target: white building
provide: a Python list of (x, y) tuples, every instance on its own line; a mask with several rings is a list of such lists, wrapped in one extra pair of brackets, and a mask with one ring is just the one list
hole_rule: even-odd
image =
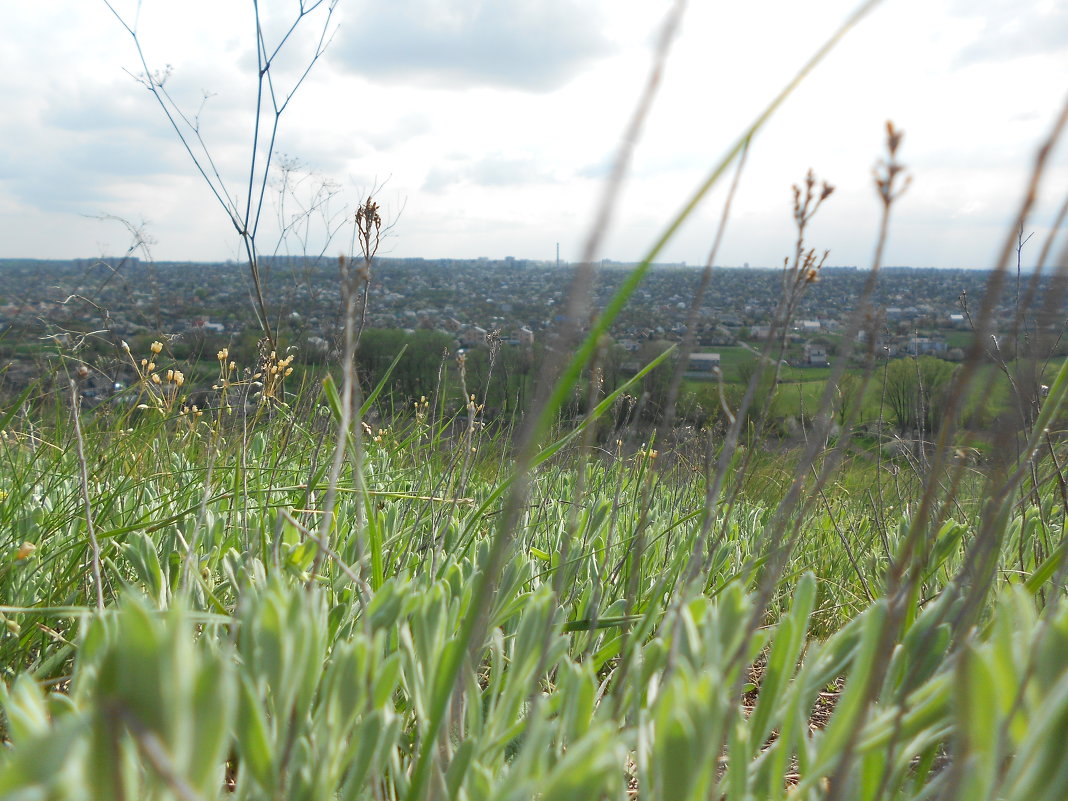
[(687, 372), (707, 374), (712, 374), (720, 367), (720, 353), (690, 353), (687, 366)]

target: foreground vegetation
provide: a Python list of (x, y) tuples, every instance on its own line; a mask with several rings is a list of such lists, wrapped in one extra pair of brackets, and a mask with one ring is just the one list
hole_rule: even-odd
[[(234, 223), (246, 249), (261, 332), (255, 365), (242, 369), (220, 350), (213, 387), (193, 400), (194, 372), (169, 361), (162, 342), (122, 350), (137, 380), (117, 398), (85, 411), (79, 386), (93, 368), (79, 351), (65, 353), (46, 403), (29, 390), (0, 412), (0, 739), (0, 799), (446, 799), (930, 799), (1064, 799), (1068, 789), (1062, 745), (1068, 733), (1067, 474), (1064, 436), (1068, 361), (1048, 372), (1050, 324), (1019, 303), (1011, 354), (984, 363), (993, 306), (976, 309), (976, 330), (960, 370), (904, 361), (912, 389), (893, 413), (901, 448), (886, 449), (883, 430), (862, 428), (877, 364), (845, 374), (860, 329), (875, 327), (871, 298), (893, 204), (903, 189), (899, 130), (887, 125), (887, 158), (874, 173), (883, 214), (868, 287), (842, 337), (842, 354), (810, 398), (793, 447), (772, 431), (788, 323), (824, 262), (805, 243), (806, 226), (833, 188), (810, 175), (793, 192), (798, 246), (783, 270), (783, 297), (765, 348), (746, 381), (712, 384), (706, 403), (724, 413), (713, 427), (672, 426), (685, 388), (663, 353), (618, 387), (604, 381), (607, 333), (663, 247), (792, 89), (872, 3), (860, 8), (750, 125), (602, 310), (590, 308), (592, 265), (614, 201), (610, 185), (539, 377), (506, 423), (485, 420), (489, 379), (463, 363), (410, 406), (383, 393), (400, 362), (384, 364), (382, 379), (360, 385), (358, 358), (382, 221), (372, 197), (357, 208), (352, 224), (362, 257), (340, 259), (344, 331), (336, 373), (293, 393), (292, 355), (282, 356), (259, 279), (254, 220), (227, 205), (220, 176), (190, 155)], [(980, 453), (961, 424), (988, 403), (994, 369), (1005, 377), (997, 425)], [(146, 68), (143, 83), (169, 114), (173, 102), (144, 60), (136, 29), (118, 15)], [(1067, 108), (1041, 154), (1016, 223), (1022, 233), (1048, 151), (1068, 118)], [(1000, 254), (987, 298), (998, 296), (1011, 247)], [(635, 137), (628, 135), (617, 160), (621, 177)], [(877, 423), (891, 384), (885, 362)]]
[[(147, 373), (138, 401), (74, 419), (68, 410), (29, 414), (27, 398), (4, 413), (0, 656), (5, 749), (0, 757), (0, 798), (660, 798), (1064, 798), (1068, 791), (1059, 751), (1068, 723), (1068, 604), (1064, 603), (1063, 455), (1058, 444), (1031, 459), (977, 468), (963, 456), (924, 473), (903, 460), (835, 467), (835, 448), (823, 448), (810, 469), (834, 478), (814, 483), (797, 474), (803, 455), (764, 460), (735, 451), (717, 502), (707, 504), (714, 475), (681, 446), (668, 451), (641, 441), (634, 426), (616, 429), (610, 448), (593, 447), (592, 425), (547, 433), (533, 462), (522, 507), (502, 530), (517, 479), (506, 454), (511, 441), (482, 427), (475, 401), (454, 415), (423, 402), (385, 427), (354, 430), (337, 481), (331, 481), (332, 445), (342, 411), (333, 382), (286, 405), (263, 402), (254, 415), (185, 409)], [(1066, 387), (1062, 372), (1044, 404), (1028, 456), (1059, 416)], [(607, 416), (618, 396), (592, 412)]]
[[(862, 297), (836, 363), (802, 406), (808, 410), (791, 441), (774, 430), (785, 331), (798, 300), (820, 271), (801, 235), (829, 189), (810, 176), (794, 193), (799, 245), (785, 272), (776, 329), (745, 383), (706, 383), (723, 416), (698, 430), (681, 413), (684, 357), (661, 353), (620, 386), (605, 382), (605, 334), (657, 255), (656, 245), (598, 316), (564, 318), (525, 405), (506, 420), (486, 417), (489, 378), (460, 356), (429, 394), (407, 405), (387, 391), (401, 353), (372, 386), (356, 359), (373, 264), (375, 204), (369, 199), (355, 215), (364, 262), (341, 258), (345, 329), (335, 372), (292, 391), (299, 375), (264, 333), (256, 365), (239, 366), (221, 349), (212, 382), (170, 358), (163, 342), (120, 347), (137, 381), (109, 401), (84, 410), (79, 386), (95, 366), (71, 351), (43, 395), (29, 389), (0, 413), (0, 709), (0, 799), (625, 799), (1064, 799), (1068, 790), (1061, 745), (1068, 734), (1067, 441), (1068, 362), (1048, 361), (1050, 327), (1021, 305), (1012, 360), (985, 354), (991, 309), (981, 310), (970, 350), (959, 368), (920, 358), (845, 372), (869, 303)], [(889, 214), (900, 133), (888, 125), (888, 161), (876, 184)], [(1002, 410), (980, 444), (965, 425), (990, 404), (997, 378)], [(895, 408), (893, 373), (909, 379)], [(582, 300), (582, 267), (571, 292)]]

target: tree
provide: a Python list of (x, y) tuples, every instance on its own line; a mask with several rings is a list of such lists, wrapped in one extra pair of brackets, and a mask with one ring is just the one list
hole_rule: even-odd
[(434, 331), (417, 331), (410, 334), (400, 329), (367, 329), (363, 333), (357, 359), (358, 370), (365, 391), (369, 391), (381, 382), (390, 366), (403, 349), (403, 354), (389, 377), (389, 387), (405, 401), (415, 400), (424, 395), (428, 397), (432, 395), (437, 385), (439, 370), (442, 360), (453, 348), (453, 340), (443, 333)]
[[(170, 65), (161, 70), (151, 68), (138, 31), (139, 13), (128, 21), (108, 0), (104, 3), (131, 38), (142, 70), (135, 78), (153, 96), (199, 175), (237, 233), (244, 251), (252, 283), (253, 304), (260, 327), (273, 349), (278, 346), (268, 312), (257, 237), (263, 216), (272, 162), (276, 155), (280, 122), (285, 111), (312, 68), (324, 53), (332, 35), (334, 11), (339, 0), (312, 0), (300, 3), (276, 40), (269, 41), (259, 4), (253, 3), (256, 55), (257, 62), (254, 121), (248, 165), (238, 175), (227, 180), (220, 171), (219, 165), (203, 137), (200, 119), (203, 105), (195, 113), (179, 106), (166, 85), (173, 71)], [(312, 23), (318, 23), (311, 40), (313, 47), (302, 68), (293, 72), (287, 85), (276, 64), (281, 53), (293, 48), (293, 31)]]
[[(675, 361), (678, 356), (674, 354), (643, 377), (641, 381), (642, 404), (643, 414), (651, 420), (660, 420), (665, 412)], [(643, 366), (651, 362), (671, 347), (672, 343), (664, 341), (655, 341), (644, 344), (638, 354), (638, 362)]]
[(946, 397), (956, 369), (953, 364), (931, 356), (909, 357), (892, 361), (885, 367), (883, 395), (899, 434), (905, 436), (912, 433), (929, 435), (940, 427), (943, 421)]

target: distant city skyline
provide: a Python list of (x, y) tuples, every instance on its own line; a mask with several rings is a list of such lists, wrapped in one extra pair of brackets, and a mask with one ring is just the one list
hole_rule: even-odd
[[(548, 261), (577, 262), (610, 161), (647, 74), (654, 40), (670, 4), (662, 0), (515, 0), (507, 4), (396, 0), (387, 4), (340, 0), (331, 44), (282, 118), (277, 151), (338, 186), (331, 210), (353, 205), (374, 187), (391, 229), (381, 254), (401, 258), (521, 258)], [(1068, 7), (1049, 0), (1020, 5), (1003, 0), (889, 0), (874, 10), (809, 78), (754, 141), (717, 263), (774, 267), (793, 251), (789, 188), (810, 168), (837, 188), (810, 228), (810, 246), (831, 251), (829, 263), (869, 267), (879, 213), (870, 171), (883, 152), (883, 122), (890, 117), (906, 133), (900, 156), (914, 180), (895, 211), (886, 264), (990, 269), (1024, 189), (1036, 148), (1051, 128), (1068, 85)], [(132, 41), (102, 1), (46, 8), (19, 4), (4, 10), (9, 39), (0, 58), (0, 91), (7, 112), (0, 122), (0, 242), (7, 257), (64, 259), (124, 251), (129, 239), (119, 217), (144, 227), (157, 260), (240, 261), (239, 239), (190, 163), (149, 93), (128, 74), (140, 71)], [(834, 0), (813, 7), (777, 0), (762, 5), (688, 6), (599, 259), (636, 262), (745, 126), (857, 4)], [(249, 5), (190, 0), (182, 5), (142, 3), (139, 29), (151, 70), (172, 70), (166, 86), (198, 124), (231, 193), (240, 195), (248, 157), (255, 54)], [(656, 261), (703, 264), (719, 217), (729, 175)], [(1068, 146), (1055, 149), (1028, 230), (1035, 232), (1023, 261), (1030, 268), (1068, 187)], [(313, 19), (295, 40), (294, 61), (278, 63), (284, 84), (317, 34)], [(291, 3), (262, 3), (269, 37), (280, 31)], [(277, 211), (269, 205), (260, 250), (274, 252)], [(133, 21), (137, 0), (121, 0), (115, 10)], [(333, 255), (350, 247), (344, 231), (326, 250)], [(307, 243), (313, 253), (324, 246), (314, 226)]]
[[(84, 267), (104, 264), (115, 266), (124, 261), (135, 264), (152, 264), (165, 267), (176, 266), (207, 267), (223, 265), (242, 266), (242, 259), (211, 259), (152, 258), (151, 262), (132, 253), (126, 254), (99, 254), (95, 256), (82, 255), (65, 258), (22, 257), (0, 254), (0, 268), (23, 263), (69, 264)], [(509, 263), (524, 266), (567, 269), (575, 266), (577, 262), (509, 254), (501, 257), (475, 256), (470, 257), (438, 256), (375, 256), (375, 262), (394, 264), (425, 262), (431, 264), (451, 263), (505, 265)], [(879, 272), (916, 271), (940, 271), (955, 273), (962, 271), (980, 273), (993, 271), (991, 267), (947, 267), (925, 264), (882, 264)], [(329, 266), (335, 263), (337, 255), (308, 256), (268, 254), (260, 257), (260, 264), (300, 264), (302, 259), (309, 265)], [(723, 270), (783, 271), (784, 265), (753, 264), (745, 262), (741, 264), (715, 264), (712, 269)], [(867, 272), (871, 268), (866, 265), (842, 264), (830, 263), (823, 266), (820, 271), (831, 275), (846, 272)], [(654, 269), (704, 270), (705, 265), (686, 262), (653, 261), (650, 266)], [(595, 262), (599, 267), (615, 270), (624, 270), (636, 268), (641, 263), (604, 257)], [(1041, 273), (1050, 279), (1061, 269), (1046, 266)], [(1028, 274), (1035, 270), (1033, 266), (1021, 264), (1023, 274)], [(1015, 272), (1015, 262), (1008, 266)]]

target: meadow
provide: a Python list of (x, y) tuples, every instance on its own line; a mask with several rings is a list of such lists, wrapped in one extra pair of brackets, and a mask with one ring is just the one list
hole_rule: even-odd
[[(804, 291), (820, 278), (821, 258), (805, 244), (806, 227), (832, 189), (809, 175), (793, 188), (797, 247), (784, 266), (782, 299), (748, 379), (704, 383), (717, 417), (698, 427), (685, 420), (687, 338), (618, 385), (605, 383), (607, 333), (666, 244), (710, 189), (743, 164), (750, 140), (816, 63), (870, 7), (860, 8), (738, 138), (603, 308), (591, 309), (590, 290), (599, 243), (668, 45), (667, 35), (619, 154), (553, 340), (525, 403), (504, 422), (487, 418), (488, 373), (477, 379), (461, 354), (427, 395), (402, 396), (389, 389), (396, 359), (372, 382), (356, 368), (383, 222), (371, 196), (352, 213), (353, 252), (337, 262), (344, 307), (335, 360), (321, 372), (295, 370), (271, 327), (280, 317), (257, 272), (257, 203), (241, 208), (216, 193), (245, 247), (261, 334), (257, 359), (243, 364), (220, 349), (211, 376), (173, 355), (166, 341), (110, 344), (138, 379), (108, 402), (87, 408), (79, 384), (98, 367), (74, 347), (59, 354), (56, 372), (0, 409), (0, 800), (375, 799), (757, 801), (765, 799), (1060, 801), (1068, 796), (1068, 666), (1066, 409), (1068, 362), (1049, 361), (1062, 319), (1064, 270), (1043, 304), (1018, 303), (1011, 360), (987, 348), (1016, 235), (1027, 222), (1047, 154), (1068, 120), (1067, 107), (1037, 157), (1033, 174), (957, 369), (918, 360), (880, 361), (859, 344), (878, 322), (865, 293), (843, 330), (833, 366), (804, 377), (782, 364), (787, 332)], [(904, 188), (900, 130), (887, 123), (885, 155), (874, 177), (882, 215), (870, 276), (876, 282), (893, 207)], [(118, 15), (146, 66), (143, 84), (167, 111), (172, 101), (145, 62), (135, 28)], [(891, 371), (917, 377), (894, 414), (887, 413)], [(213, 191), (220, 175), (188, 151)], [(281, 113), (264, 114), (272, 142)], [(272, 53), (257, 24), (258, 55)], [(1000, 414), (982, 417), (993, 394)]]
[(363, 421), (386, 381), (352, 407), (353, 375), (286, 390), (284, 358), (253, 374), (219, 354), (213, 407), (192, 408), (181, 368), (157, 342), (144, 354), (129, 353), (142, 378), (124, 399), (88, 412), (27, 393), (3, 412), (0, 594), (3, 727), (0, 798), (666, 798), (1064, 798), (1068, 788), (1059, 753), (1068, 719), (1068, 612), (1064, 600), (1064, 457), (1060, 431), (1068, 370), (1058, 372), (1014, 458), (980, 461), (960, 448), (921, 448), (911, 457), (864, 458), (826, 437), (814, 448), (732, 443), (720, 434), (662, 441), (617, 411), (652, 366), (589, 408), (580, 423), (553, 421), (536, 432), (524, 457), (521, 431), (486, 427), (476, 395), (458, 407), (447, 389), (372, 426)]

